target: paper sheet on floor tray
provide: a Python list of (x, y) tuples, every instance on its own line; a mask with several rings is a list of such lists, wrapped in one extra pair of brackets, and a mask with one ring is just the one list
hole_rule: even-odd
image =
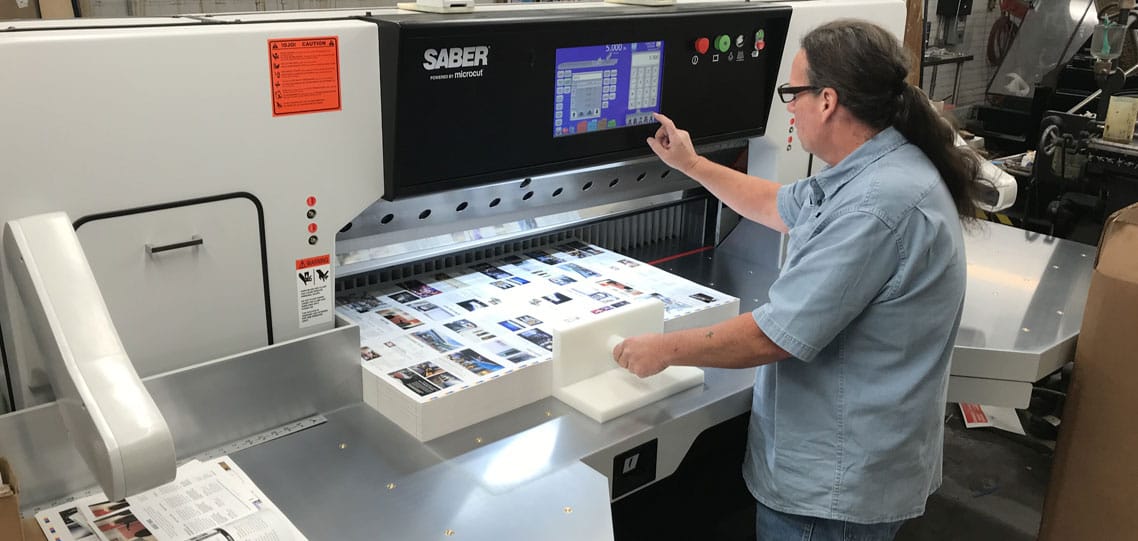
[(965, 403), (959, 403), (960, 409), (967, 428), (991, 427), (1022, 435), (1026, 435), (1015, 409), (1011, 408)]
[(123, 500), (109, 502), (102, 492), (37, 513), (36, 520), (49, 541), (123, 541), (129, 539), (150, 539), (156, 541), (220, 541), (224, 539), (235, 541), (302, 541), (304, 537), (228, 456), (203, 462), (191, 461), (179, 467), (174, 482)]

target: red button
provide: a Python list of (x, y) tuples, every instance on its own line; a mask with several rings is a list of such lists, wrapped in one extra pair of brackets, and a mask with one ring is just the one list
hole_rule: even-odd
[(307, 206), (312, 207), (316, 205), (316, 199), (314, 196), (311, 196), (307, 197), (306, 202)]
[(795, 117), (791, 117), (789, 122), (791, 126), (795, 124)]
[(310, 223), (308, 226), (308, 232), (311, 233), (316, 233), (318, 228), (317, 224), (315, 223)]
[(765, 41), (763, 40), (760, 40), (756, 41), (755, 46), (756, 50), (761, 50), (765, 49)]
[(695, 40), (694, 46), (697, 52), (701, 54), (705, 54), (709, 49), (710, 45), (710, 41), (707, 37), (702, 37)]

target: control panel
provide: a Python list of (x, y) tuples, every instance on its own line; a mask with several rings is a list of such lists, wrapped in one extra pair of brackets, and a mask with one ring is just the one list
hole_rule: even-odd
[(394, 15), (373, 19), (380, 28), (381, 81), (385, 198), (393, 199), (650, 155), (645, 140), (659, 129), (652, 113), (665, 113), (690, 133), (697, 144), (761, 135), (765, 130), (790, 17), (790, 8), (756, 3), (732, 4), (684, 4), (666, 8), (620, 7), (510, 11), (461, 15)]
[(691, 58), (692, 65), (697, 65), (701, 62), (719, 63), (724, 62), (744, 62), (750, 59), (758, 60), (767, 46), (765, 29), (760, 28), (752, 34), (748, 33), (728, 34), (720, 34), (712, 37), (706, 36), (701, 36), (695, 39), (690, 46), (695, 51)]

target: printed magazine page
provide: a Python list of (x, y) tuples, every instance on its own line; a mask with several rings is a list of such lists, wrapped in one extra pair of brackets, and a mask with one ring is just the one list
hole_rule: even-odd
[(110, 502), (100, 493), (36, 513), (36, 522), (50, 541), (116, 541), (139, 540), (170, 541), (198, 541), (202, 539), (226, 539), (256, 541), (301, 541), (306, 539), (229, 457), (224, 456), (206, 462), (190, 461), (178, 468), (175, 481), (124, 500)]

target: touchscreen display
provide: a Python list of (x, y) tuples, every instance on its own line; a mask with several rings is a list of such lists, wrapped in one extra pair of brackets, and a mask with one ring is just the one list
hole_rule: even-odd
[(556, 49), (556, 66), (553, 133), (554, 137), (568, 136), (653, 122), (652, 113), (660, 111), (663, 41), (651, 41), (564, 48)]

